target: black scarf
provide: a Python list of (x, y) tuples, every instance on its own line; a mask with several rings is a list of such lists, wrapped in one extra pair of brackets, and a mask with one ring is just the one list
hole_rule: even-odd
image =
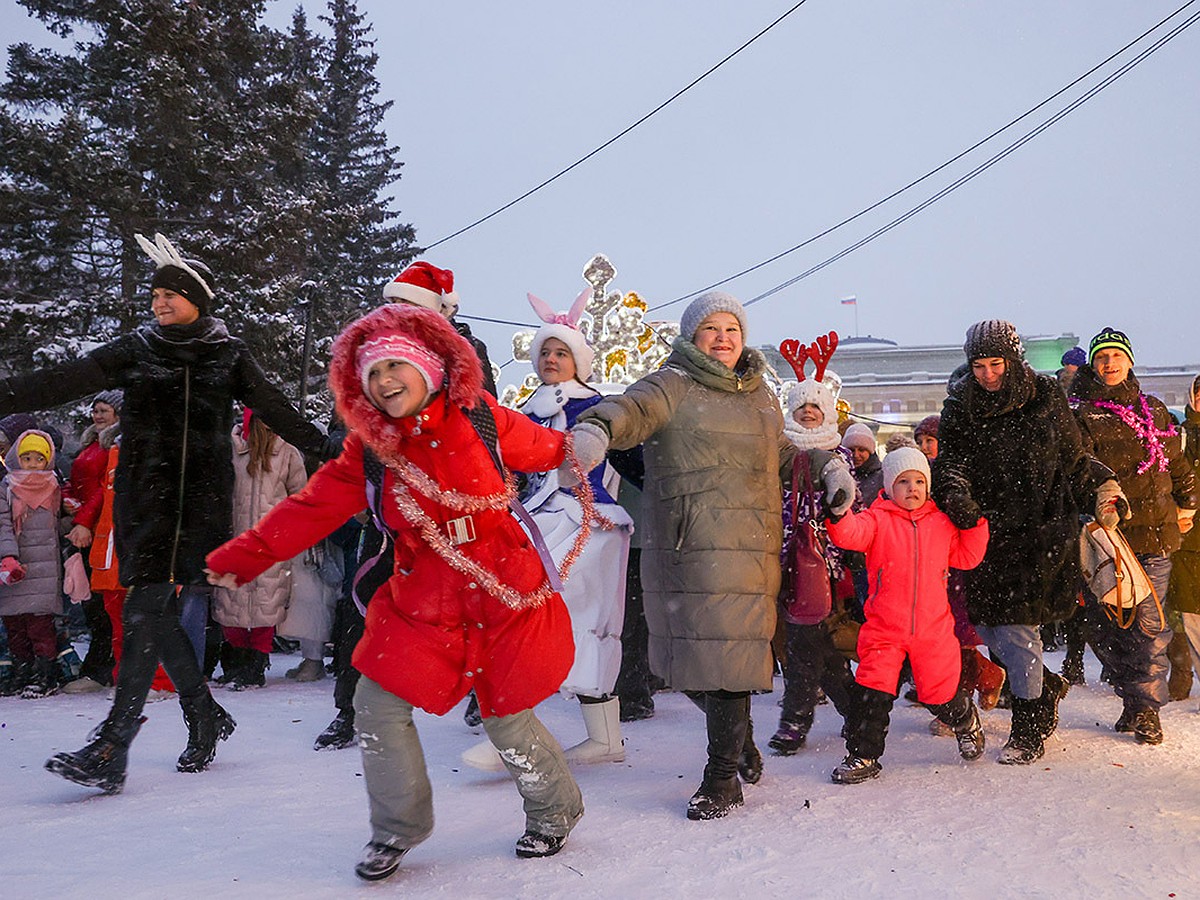
[(213, 349), (228, 341), (231, 337), (222, 320), (209, 316), (202, 316), (191, 324), (160, 326), (157, 322), (138, 330), (137, 335), (154, 353), (179, 362), (193, 363), (205, 356)]

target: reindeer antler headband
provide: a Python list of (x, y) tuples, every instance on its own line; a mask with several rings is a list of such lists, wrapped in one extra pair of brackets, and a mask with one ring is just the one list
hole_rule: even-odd
[(168, 238), (160, 233), (156, 233), (153, 244), (140, 233), (135, 233), (135, 238), (139, 245), (156, 264), (156, 267), (161, 269), (165, 266), (173, 266), (182, 270), (194, 279), (204, 290), (211, 301), (215, 296), (213, 291), (203, 276), (185, 260)]
[(788, 339), (781, 342), (779, 350), (784, 359), (788, 362), (796, 375), (798, 383), (807, 380), (804, 368), (806, 361), (812, 360), (814, 364), (814, 381), (821, 382), (824, 378), (827, 367), (838, 345), (839, 339), (836, 331), (831, 331), (824, 335), (819, 335), (811, 344), (805, 345), (795, 339)]

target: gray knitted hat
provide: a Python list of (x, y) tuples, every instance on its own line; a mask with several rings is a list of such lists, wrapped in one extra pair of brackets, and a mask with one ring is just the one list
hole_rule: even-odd
[(967, 328), (964, 351), (969, 361), (984, 358), (1001, 358), (1018, 361), (1024, 358), (1024, 349), (1020, 338), (1014, 325), (1004, 320), (984, 320)]
[(718, 312), (730, 313), (736, 317), (740, 325), (744, 343), (747, 332), (747, 327), (745, 311), (741, 303), (733, 296), (724, 292), (715, 290), (704, 293), (689, 304), (680, 321), (680, 334), (685, 340), (692, 341), (699, 326), (708, 316)]
[(123, 391), (116, 389), (112, 389), (99, 392), (94, 396), (92, 401), (93, 407), (97, 402), (101, 402), (111, 406), (119, 417), (123, 404)]

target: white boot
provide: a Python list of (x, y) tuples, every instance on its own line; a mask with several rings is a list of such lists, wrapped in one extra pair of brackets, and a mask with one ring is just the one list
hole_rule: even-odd
[(505, 764), (490, 740), (485, 740), (468, 749), (461, 754), (461, 759), (464, 764), (483, 771), (501, 772), (506, 770)]
[(566, 750), (564, 754), (569, 763), (623, 762), (625, 758), (619, 720), (619, 699), (614, 697), (601, 703), (581, 703), (581, 709), (588, 736), (586, 740)]

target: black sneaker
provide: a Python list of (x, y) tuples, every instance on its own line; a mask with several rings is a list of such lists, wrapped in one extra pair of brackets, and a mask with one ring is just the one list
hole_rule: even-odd
[(403, 857), (407, 852), (409, 848), (402, 848), (375, 842), (370, 842), (365, 847), (359, 860), (355, 867), (355, 874), (362, 879), (369, 881), (379, 881), (388, 878), (398, 870)]
[(846, 756), (843, 760), (831, 773), (831, 779), (834, 783), (843, 784), (857, 784), (876, 777), (881, 773), (882, 767), (878, 760), (858, 757), (851, 754)]
[(564, 847), (567, 835), (556, 836), (543, 834), (532, 830), (526, 830), (516, 843), (515, 848), (516, 856), (520, 858), (541, 858), (555, 855)]
[(1138, 743), (1154, 745), (1161, 744), (1164, 738), (1158, 711), (1153, 709), (1145, 709), (1136, 714), (1133, 724), (1133, 732)]

